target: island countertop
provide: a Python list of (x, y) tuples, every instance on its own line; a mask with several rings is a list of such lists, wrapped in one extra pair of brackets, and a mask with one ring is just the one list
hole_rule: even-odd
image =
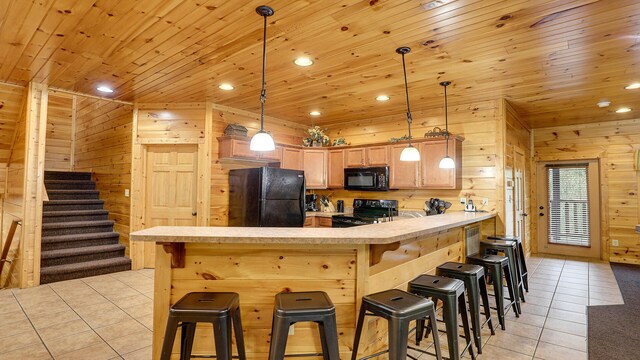
[(267, 244), (387, 244), (430, 235), (455, 227), (459, 227), (493, 218), (497, 215), (490, 212), (469, 212), (457, 211), (444, 214), (419, 218), (405, 219), (347, 228), (278, 228), (256, 227), (202, 227), (160, 226), (134, 232), (130, 234), (131, 240), (170, 243), (207, 243), (222, 244), (226, 243)]

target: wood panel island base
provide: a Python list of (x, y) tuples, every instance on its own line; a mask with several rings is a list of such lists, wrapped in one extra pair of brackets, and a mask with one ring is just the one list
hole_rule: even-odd
[[(465, 229), (477, 228), (486, 234), (493, 234), (495, 229), (495, 214), (453, 212), (441, 215), (347, 228), (242, 228), (220, 227), (157, 227), (132, 233), (132, 241), (157, 241), (155, 283), (153, 358), (158, 360), (164, 335), (169, 307), (187, 293), (197, 291), (239, 292), (243, 328), (247, 354), (249, 359), (268, 359), (274, 296), (281, 291), (326, 291), (336, 306), (341, 359), (350, 359), (357, 314), (362, 296), (391, 288), (406, 289), (407, 282), (422, 273), (433, 273), (436, 266), (447, 261), (462, 261), (465, 253), (465, 233), (479, 233)], [(316, 324), (297, 323), (288, 338), (287, 354), (320, 353), (321, 347)], [(369, 323), (364, 328), (360, 350), (360, 354), (370, 354), (386, 347), (386, 323), (368, 317)], [(214, 355), (212, 325), (203, 324), (198, 326), (192, 355)], [(174, 346), (172, 359), (179, 359), (179, 334)]]

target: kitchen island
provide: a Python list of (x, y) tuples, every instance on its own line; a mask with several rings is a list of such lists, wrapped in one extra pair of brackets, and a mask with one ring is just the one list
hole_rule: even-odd
[[(463, 261), (466, 242), (471, 246), (478, 241), (481, 233), (493, 234), (495, 230), (495, 213), (479, 213), (451, 212), (446, 214), (428, 217), (401, 220), (349, 228), (252, 228), (230, 227), (156, 227), (132, 233), (131, 240), (157, 242), (155, 281), (153, 358), (158, 359), (164, 334), (169, 307), (185, 294), (194, 291), (232, 291), (240, 294), (242, 318), (247, 354), (250, 359), (267, 359), (274, 297), (276, 293), (283, 291), (308, 291), (321, 290), (327, 292), (336, 306), (341, 358), (350, 358), (357, 313), (362, 296), (391, 288), (406, 289), (406, 283), (421, 273), (433, 273), (436, 266), (447, 261)], [(287, 354), (322, 352), (315, 324), (297, 323), (288, 339)], [(386, 345), (386, 325), (372, 318), (364, 333), (360, 349), (362, 353), (372, 353)], [(193, 355), (210, 355), (214, 353), (211, 325), (199, 325)], [(178, 358), (179, 344), (177, 340), (172, 358)]]

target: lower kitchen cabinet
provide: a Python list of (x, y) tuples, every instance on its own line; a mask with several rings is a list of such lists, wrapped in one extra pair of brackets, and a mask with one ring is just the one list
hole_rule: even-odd
[(332, 218), (330, 217), (314, 216), (309, 216), (305, 218), (304, 227), (332, 227)]
[(306, 184), (306, 189), (326, 189), (328, 186), (328, 151), (324, 149), (303, 149), (304, 161), (303, 159)]
[[(402, 151), (407, 146), (406, 144), (390, 145), (390, 166), (389, 170), (390, 172), (389, 187), (392, 189), (415, 189), (419, 188), (419, 178), (420, 162), (410, 162), (400, 161), (400, 155)], [(425, 153), (421, 153), (422, 156)]]

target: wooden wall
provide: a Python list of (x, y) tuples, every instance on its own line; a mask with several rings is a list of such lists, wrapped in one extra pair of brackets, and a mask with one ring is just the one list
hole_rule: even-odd
[[(503, 192), (498, 190), (502, 183), (502, 122), (501, 101), (489, 101), (449, 107), (449, 129), (451, 133), (465, 137), (462, 145), (462, 167), (463, 183), (462, 190), (393, 190), (386, 192), (365, 192), (338, 190), (315, 190), (319, 194), (328, 195), (334, 202), (339, 199), (345, 200), (345, 205), (350, 207), (354, 198), (366, 198), (397, 199), (401, 209), (422, 209), (425, 201), (435, 197), (449, 201), (453, 204), (450, 211), (463, 210), (464, 206), (458, 200), (462, 197), (471, 197), (479, 208), (491, 211), (502, 211)], [(350, 122), (328, 127), (331, 139), (343, 137), (352, 145), (356, 145), (387, 141), (392, 137), (399, 137), (407, 134), (406, 118), (400, 112), (397, 116)], [(412, 130), (414, 138), (422, 138), (425, 132), (432, 129), (436, 126), (444, 128), (444, 110), (438, 110), (414, 112)], [(488, 198), (489, 205), (481, 207), (481, 198)], [(422, 157), (430, 154), (421, 154)]]
[(10, 84), (0, 83), (0, 163), (6, 164), (9, 158), (12, 143), (14, 138), (16, 127), (20, 118), (20, 114), (24, 109), (26, 94), (26, 88)]
[(131, 162), (132, 120), (133, 106), (127, 104), (96, 98), (77, 96), (76, 130), (74, 170), (92, 172), (102, 199), (105, 201), (105, 207), (110, 213), (109, 218), (115, 221), (115, 231), (120, 232), (120, 242), (128, 246), (129, 242), (130, 212), (130, 198), (125, 197), (125, 189), (130, 189), (131, 179)]
[(45, 168), (46, 170), (69, 171), (73, 169), (73, 141), (74, 137), (75, 103), (76, 96), (69, 94), (60, 92), (50, 91), (47, 112), (47, 123)]
[[(634, 232), (635, 225), (640, 223), (640, 173), (633, 168), (633, 152), (640, 149), (640, 119), (580, 125), (534, 129), (534, 138), (535, 160), (542, 161), (584, 159), (599, 159), (601, 175), (601, 225), (603, 258), (615, 262), (640, 264), (640, 236)], [(619, 241), (620, 247), (612, 247), (610, 242), (615, 239)], [(537, 206), (536, 201), (532, 205)]]

